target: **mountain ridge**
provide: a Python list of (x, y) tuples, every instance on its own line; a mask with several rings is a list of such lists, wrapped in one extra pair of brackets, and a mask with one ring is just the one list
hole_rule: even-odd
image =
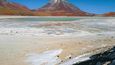
[(77, 7), (70, 3), (69, 3), (65, 0), (50, 0), (47, 4), (40, 8), (39, 9), (31, 10), (25, 6), (22, 5), (17, 3), (9, 2), (6, 0), (0, 0), (0, 15), (15, 15), (30, 16), (115, 16), (115, 12), (111, 12), (103, 14), (101, 14), (99, 15), (86, 12), (83, 11)]

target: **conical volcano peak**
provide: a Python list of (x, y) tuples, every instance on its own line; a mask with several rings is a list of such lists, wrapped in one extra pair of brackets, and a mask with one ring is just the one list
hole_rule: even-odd
[(85, 12), (80, 10), (79, 8), (70, 3), (66, 0), (49, 0), (49, 2), (45, 5), (37, 10), (36, 12), (41, 13), (39, 14), (43, 13), (44, 15), (48, 15), (51, 16), (49, 15), (53, 16), (51, 15), (58, 16), (70, 16), (68, 15), (73, 16), (86, 16), (88, 13)]
[(44, 6), (37, 10), (46, 11), (50, 11), (48, 12), (53, 11), (53, 12), (56, 11), (61, 11), (62, 12), (63, 11), (68, 12), (72, 12), (76, 10), (81, 10), (70, 3), (66, 1), (68, 0), (49, 0), (49, 3), (48, 3)]

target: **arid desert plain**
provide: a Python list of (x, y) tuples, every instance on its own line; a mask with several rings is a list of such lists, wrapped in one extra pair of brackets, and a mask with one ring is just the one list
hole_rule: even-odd
[[(57, 17), (51, 18), (52, 17), (47, 18), (41, 17), (42, 18), (22, 17), (13, 17), (7, 16), (9, 17), (2, 16), (4, 17), (0, 17), (0, 65), (71, 65), (80, 60), (78, 59), (73, 59), (80, 56), (81, 55), (89, 53), (97, 53), (101, 51), (96, 52), (94, 51), (107, 47), (114, 46), (115, 44), (115, 18), (113, 17), (108, 18), (104, 17), (99, 17), (95, 18), (95, 17), (92, 18), (88, 17), (90, 18), (83, 17), (85, 18), (79, 17), (81, 18), (73, 17), (75, 18), (70, 17), (66, 17), (58, 18)], [(100, 50), (103, 51), (105, 50)]]

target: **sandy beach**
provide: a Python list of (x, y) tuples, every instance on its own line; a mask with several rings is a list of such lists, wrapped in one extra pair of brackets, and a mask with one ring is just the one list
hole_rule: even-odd
[[(30, 21), (26, 20), (22, 21), (15, 19), (15, 17), (11, 18), (5, 18), (1, 17), (0, 20), (0, 65), (62, 65), (60, 64), (64, 65), (68, 60), (76, 57), (83, 54), (87, 53), (92, 52), (96, 49), (115, 45), (115, 19), (113, 18), (92, 18), (84, 18), (79, 20), (69, 21)], [(68, 63), (68, 65), (72, 65), (70, 64)]]

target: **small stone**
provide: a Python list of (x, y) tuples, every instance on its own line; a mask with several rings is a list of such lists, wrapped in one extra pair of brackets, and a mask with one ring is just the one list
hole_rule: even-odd
[(96, 65), (102, 65), (102, 63), (101, 62), (97, 62)]
[(71, 59), (71, 57), (68, 58)]
[(59, 56), (60, 55), (56, 56), (59, 57)]

